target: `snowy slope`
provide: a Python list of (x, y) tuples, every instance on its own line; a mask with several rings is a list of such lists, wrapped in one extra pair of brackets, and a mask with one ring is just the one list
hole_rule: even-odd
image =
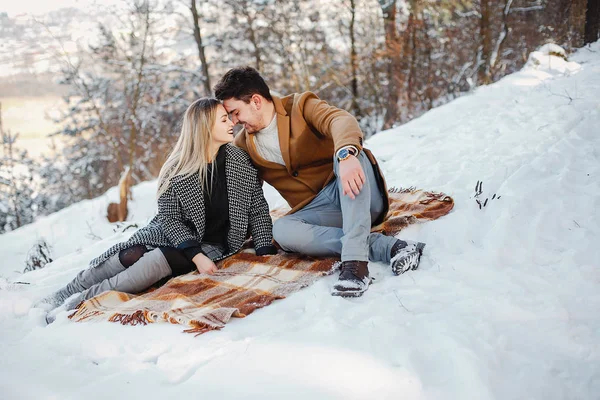
[[(182, 396), (226, 398), (467, 399), (600, 399), (600, 140), (600, 42), (571, 56), (570, 62), (543, 55), (520, 72), (435, 110), (404, 126), (375, 135), (367, 144), (380, 160), (390, 186), (414, 186), (446, 192), (455, 198), (456, 209), (445, 218), (406, 229), (399, 236), (428, 243), (420, 269), (395, 278), (383, 264), (371, 263), (370, 268), (377, 281), (361, 299), (332, 298), (328, 293), (335, 277), (326, 277), (312, 286), (240, 320), (235, 319), (222, 330), (197, 337), (181, 333), (181, 326), (126, 327), (108, 323), (71, 323), (63, 312), (54, 324), (45, 327), (41, 310), (31, 308), (32, 302), (67, 282), (99, 252), (129, 235), (131, 230), (115, 235), (103, 216), (108, 202), (117, 198), (114, 190), (100, 198), (72, 206), (22, 229), (0, 236), (1, 263), (0, 270), (0, 397), (4, 399), (35, 398), (79, 399), (142, 398), (153, 399)], [(57, 260), (42, 270), (20, 275), (25, 254), (37, 236), (44, 236), (53, 246)], [(143, 223), (154, 213), (155, 181), (134, 188), (133, 220)], [(480, 210), (474, 198), (476, 181), (483, 181), (481, 200), (498, 195)], [(272, 207), (282, 202), (272, 188), (266, 189)], [(95, 235), (105, 240), (93, 239), (87, 221)]]

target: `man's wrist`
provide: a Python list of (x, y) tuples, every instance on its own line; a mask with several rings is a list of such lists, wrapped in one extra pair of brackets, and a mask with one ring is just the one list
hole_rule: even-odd
[(351, 156), (357, 156), (358, 154), (358, 150), (355, 146), (351, 145), (348, 145), (341, 148), (336, 152), (336, 156), (339, 162), (347, 159)]

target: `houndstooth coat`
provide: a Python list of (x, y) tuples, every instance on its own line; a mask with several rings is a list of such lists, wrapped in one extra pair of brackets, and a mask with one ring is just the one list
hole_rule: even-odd
[[(185, 178), (179, 177), (173, 179), (170, 186), (158, 199), (158, 213), (147, 226), (138, 230), (129, 240), (115, 245), (101, 255), (90, 262), (90, 267), (96, 267), (122, 250), (139, 244), (154, 247), (168, 247), (185, 248), (201, 242), (205, 231), (205, 210), (203, 194), (197, 174)], [(214, 251), (207, 252), (210, 258), (215, 261), (225, 258), (239, 251), (250, 232), (256, 248), (272, 244), (272, 223), (268, 206), (263, 193), (261, 183), (247, 153), (243, 150), (227, 143), (225, 164), (230, 223), (227, 239), (229, 252), (224, 254), (215, 247)]]

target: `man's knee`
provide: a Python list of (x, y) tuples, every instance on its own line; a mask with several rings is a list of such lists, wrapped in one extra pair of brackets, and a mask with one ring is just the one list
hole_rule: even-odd
[(274, 240), (282, 246), (286, 246), (290, 241), (289, 239), (293, 230), (293, 223), (290, 218), (283, 217), (276, 220), (273, 225), (273, 236)]
[(275, 241), (281, 246), (283, 250), (290, 251), (299, 251), (303, 243), (306, 239), (306, 226), (304, 222), (292, 216), (286, 216), (275, 221), (273, 227), (273, 236)]

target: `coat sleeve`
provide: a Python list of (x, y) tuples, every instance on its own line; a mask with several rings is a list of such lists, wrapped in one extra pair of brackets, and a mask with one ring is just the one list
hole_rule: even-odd
[(273, 237), (272, 232), (272, 220), (269, 211), (269, 207), (264, 195), (260, 179), (258, 177), (255, 179), (249, 216), (250, 231), (254, 242), (255, 248), (258, 249), (262, 247), (271, 245)]
[(362, 148), (363, 134), (356, 118), (346, 111), (330, 105), (320, 99), (314, 94), (310, 92), (306, 92), (299, 96), (298, 105), (301, 109), (305, 121), (320, 133), (333, 139), (336, 153), (341, 148), (348, 145), (352, 145), (361, 150)]
[(199, 246), (200, 244), (193, 230), (184, 223), (184, 217), (182, 207), (173, 187), (173, 185), (169, 185), (168, 189), (158, 198), (158, 220), (166, 236), (173, 245), (178, 248), (183, 249), (194, 246)]

